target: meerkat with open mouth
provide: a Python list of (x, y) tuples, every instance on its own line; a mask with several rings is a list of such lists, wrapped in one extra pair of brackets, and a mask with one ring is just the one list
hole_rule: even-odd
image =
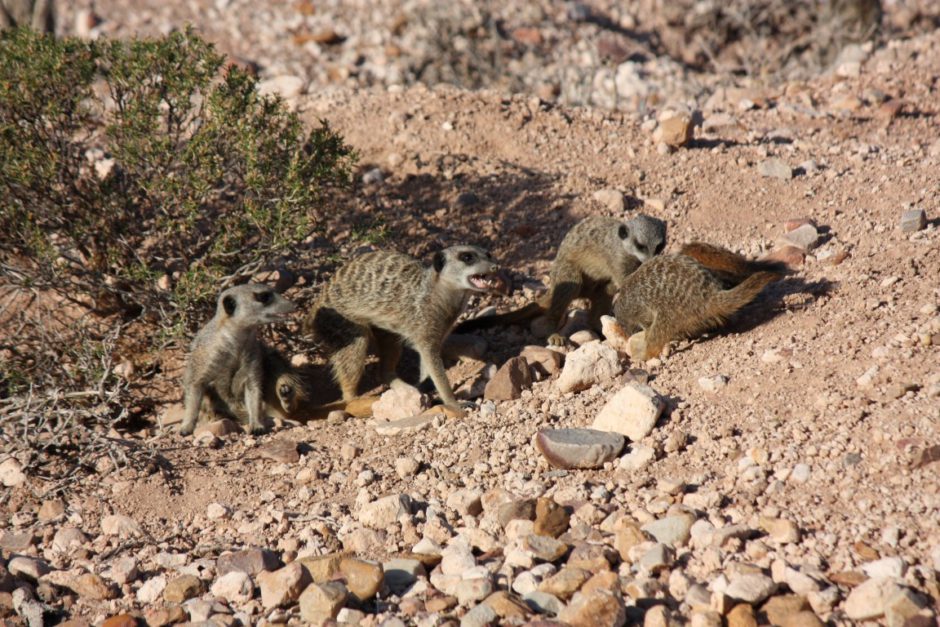
[(324, 287), (319, 298), (304, 320), (303, 330), (312, 335), (329, 357), (335, 379), (340, 386), (344, 400), (349, 401), (357, 396), (359, 383), (364, 370), (370, 340), (374, 340), (378, 353), (383, 381), (389, 383), (398, 378), (396, 370), (404, 341), (420, 356), (421, 381), (429, 375), (442, 401), (458, 415), (463, 414), (446, 375), (441, 352), (442, 343), (473, 292), (505, 291), (505, 282), (498, 273), (498, 266), (486, 251), (474, 246), (453, 246), (435, 254), (430, 268), (408, 255), (386, 251), (366, 253), (344, 265)]

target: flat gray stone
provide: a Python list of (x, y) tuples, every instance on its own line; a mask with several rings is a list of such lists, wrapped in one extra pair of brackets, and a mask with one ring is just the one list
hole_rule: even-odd
[(678, 514), (653, 521), (644, 525), (641, 529), (655, 538), (657, 541), (674, 548), (683, 546), (689, 542), (691, 526), (695, 521), (694, 515), (686, 514)]
[(433, 416), (429, 415), (419, 415), (377, 424), (375, 426), (376, 431), (379, 435), (388, 436), (395, 436), (403, 434), (415, 433), (424, 430), (433, 423)]
[(784, 235), (784, 241), (789, 244), (797, 247), (804, 251), (809, 251), (815, 248), (819, 241), (819, 234), (817, 228), (811, 224), (804, 224), (794, 229)]
[(604, 463), (613, 460), (624, 447), (625, 439), (621, 434), (590, 429), (569, 428), (571, 429), (544, 429), (539, 431), (536, 437), (536, 447), (553, 466), (569, 469), (592, 469), (601, 467)]
[(918, 231), (926, 228), (927, 221), (925, 209), (914, 209), (914, 210), (903, 211), (900, 224), (902, 232), (909, 233)]
[(730, 598), (752, 604), (759, 604), (770, 596), (776, 589), (776, 584), (770, 577), (760, 574), (748, 574), (733, 578), (724, 593)]
[(758, 171), (761, 176), (776, 178), (783, 180), (790, 180), (793, 176), (793, 172), (790, 166), (780, 159), (773, 158), (765, 160), (758, 165)]
[(565, 604), (555, 596), (545, 592), (535, 591), (525, 595), (523, 598), (524, 602), (535, 612), (552, 616), (556, 616), (564, 609)]

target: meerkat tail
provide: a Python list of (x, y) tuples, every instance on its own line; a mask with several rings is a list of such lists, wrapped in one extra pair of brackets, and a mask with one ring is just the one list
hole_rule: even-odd
[(765, 286), (780, 279), (781, 275), (774, 272), (758, 272), (748, 277), (734, 288), (720, 291), (711, 298), (707, 307), (707, 317), (717, 326), (725, 322), (730, 316), (753, 300), (762, 290)]
[(341, 400), (326, 404), (307, 408), (297, 411), (290, 416), (291, 420), (304, 424), (309, 422), (326, 419), (332, 411), (343, 411), (356, 418), (366, 418), (372, 416), (372, 405), (380, 398), (377, 396), (362, 396), (345, 401)]
[(680, 254), (693, 258), (725, 282), (731, 285), (737, 285), (747, 277), (759, 272), (767, 272), (776, 273), (782, 276), (787, 270), (786, 265), (780, 262), (762, 261), (751, 260), (721, 247), (701, 242), (691, 242), (682, 246)]
[(453, 331), (455, 333), (465, 333), (487, 328), (491, 328), (496, 326), (516, 324), (529, 321), (541, 315), (545, 312), (546, 308), (538, 302), (532, 302), (521, 308), (501, 314), (482, 316), (464, 321), (457, 325)]

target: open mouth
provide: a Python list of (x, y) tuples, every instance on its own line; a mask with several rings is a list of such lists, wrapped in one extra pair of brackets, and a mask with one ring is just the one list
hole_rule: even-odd
[(482, 291), (491, 291), (502, 292), (506, 291), (507, 284), (503, 277), (496, 273), (481, 274), (471, 275), (469, 279), (470, 284), (475, 288)]

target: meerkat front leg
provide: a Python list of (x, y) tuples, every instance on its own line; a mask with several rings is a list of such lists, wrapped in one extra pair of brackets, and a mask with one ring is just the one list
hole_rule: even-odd
[(258, 376), (251, 379), (246, 386), (244, 399), (246, 408), (248, 415), (248, 429), (251, 434), (258, 435), (266, 431), (263, 421), (264, 406), (263, 397), (263, 393), (260, 373), (257, 373)]
[(553, 284), (547, 311), (540, 318), (533, 322), (531, 327), (535, 335), (541, 337), (548, 336), (548, 343), (554, 345), (564, 345), (564, 338), (557, 332), (561, 326), (568, 308), (572, 301), (578, 297), (582, 288), (581, 273), (576, 269), (568, 269), (563, 267), (557, 270), (553, 278)]
[(457, 412), (459, 418), (465, 414), (464, 408), (456, 398), (447, 377), (442, 358), (439, 351), (435, 352), (424, 350), (419, 352), (422, 381), (425, 376), (430, 376), (441, 399), (445, 405)]
[(182, 435), (189, 435), (193, 433), (205, 393), (204, 389), (200, 384), (190, 383), (186, 387), (184, 393), (184, 418), (179, 430)]

